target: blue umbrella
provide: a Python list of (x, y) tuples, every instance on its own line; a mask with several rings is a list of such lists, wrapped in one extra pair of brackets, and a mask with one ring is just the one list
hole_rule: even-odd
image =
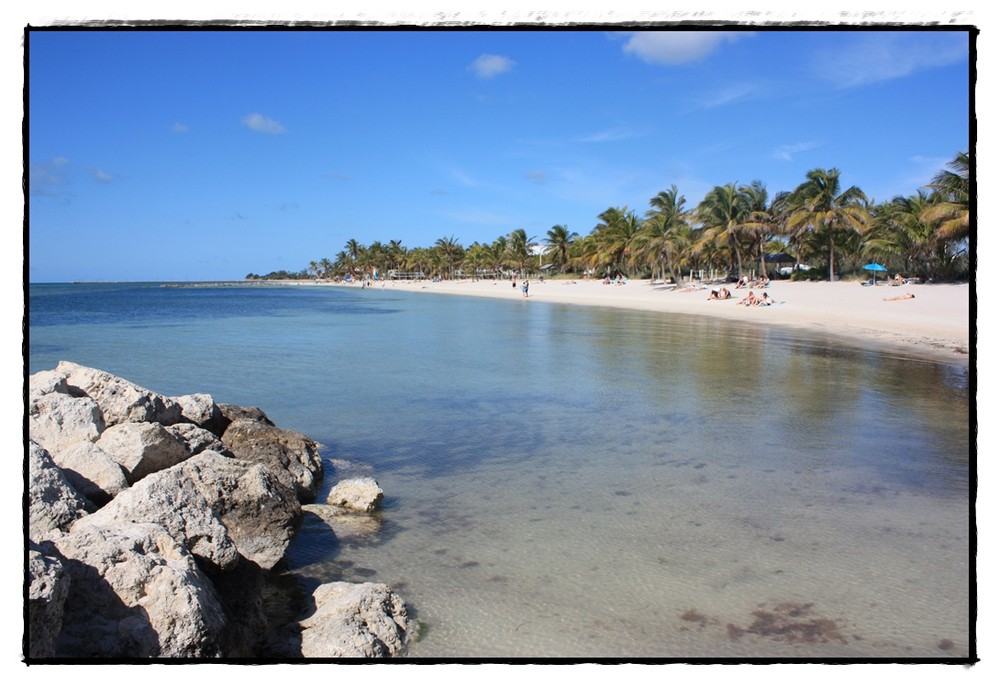
[[(871, 263), (862, 267), (866, 270), (869, 270), (873, 272), (887, 272), (887, 268), (877, 263)], [(872, 282), (874, 283), (876, 279), (875, 273), (873, 273), (872, 278)]]

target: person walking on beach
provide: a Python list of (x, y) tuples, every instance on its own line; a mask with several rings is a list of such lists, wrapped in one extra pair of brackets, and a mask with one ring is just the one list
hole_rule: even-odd
[(529, 283), (527, 279), (522, 283), (521, 289), (522, 293), (522, 295), (524, 298), (528, 297), (528, 293)]

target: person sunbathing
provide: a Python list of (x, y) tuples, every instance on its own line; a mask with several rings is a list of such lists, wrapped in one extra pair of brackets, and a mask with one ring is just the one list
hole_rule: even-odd
[(756, 304), (759, 306), (766, 306), (774, 304), (776, 301), (772, 298), (771, 298), (765, 291), (762, 296)]
[(903, 278), (900, 274), (896, 274), (891, 283), (889, 284), (892, 286), (899, 286), (903, 285), (905, 280)]
[(738, 303), (747, 306), (757, 305), (757, 298), (751, 289), (746, 297), (745, 297)]
[(906, 293), (905, 295), (883, 298), (884, 301), (895, 301), (902, 300), (911, 299), (915, 298), (915, 295), (911, 293)]

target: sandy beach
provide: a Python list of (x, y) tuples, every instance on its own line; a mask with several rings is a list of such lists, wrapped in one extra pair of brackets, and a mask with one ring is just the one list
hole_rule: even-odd
[[(863, 286), (858, 282), (803, 282), (775, 281), (765, 290), (778, 304), (761, 307), (747, 307), (738, 303), (748, 292), (727, 284), (734, 297), (723, 301), (709, 300), (710, 289), (718, 286), (677, 289), (645, 280), (634, 280), (622, 285), (606, 285), (599, 280), (579, 279), (574, 280), (551, 279), (530, 282), (528, 300), (576, 305), (628, 308), (658, 312), (717, 317), (785, 327), (850, 338), (883, 349), (892, 349), (934, 359), (968, 365), (970, 346), (970, 284), (913, 284), (894, 287), (887, 285)], [(519, 284), (515, 289), (509, 280), (487, 281), (456, 280), (452, 281), (399, 281), (373, 282), (372, 288), (519, 300), (523, 299)], [(909, 293), (913, 293), (913, 299), (887, 300)], [(343, 287), (362, 288), (358, 283)]]

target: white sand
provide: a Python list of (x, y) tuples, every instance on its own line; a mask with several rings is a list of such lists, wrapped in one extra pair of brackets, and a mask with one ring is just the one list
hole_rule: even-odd
[[(709, 301), (710, 288), (674, 290), (670, 285), (655, 285), (647, 280), (634, 280), (622, 285), (606, 285), (599, 281), (585, 279), (530, 281), (528, 300), (579, 305), (630, 308), (650, 311), (701, 315), (764, 323), (847, 337), (869, 343), (881, 348), (891, 348), (968, 365), (970, 345), (970, 284), (924, 284), (893, 287), (888, 285), (863, 286), (858, 282), (802, 282), (774, 281), (765, 291), (780, 304), (764, 307), (749, 307), (737, 304), (747, 293), (747, 289), (734, 289), (732, 284), (727, 284), (734, 298), (726, 301)], [(520, 284), (514, 289), (509, 280), (459, 281), (374, 282), (371, 288), (522, 300)], [(912, 293), (913, 299), (894, 301), (884, 299)], [(360, 289), (360, 284), (345, 286)], [(762, 290), (753, 289), (758, 296)]]

